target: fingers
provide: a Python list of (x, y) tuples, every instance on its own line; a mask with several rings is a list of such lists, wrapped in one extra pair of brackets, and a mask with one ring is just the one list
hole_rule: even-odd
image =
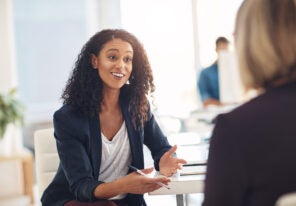
[(168, 184), (171, 180), (167, 177), (165, 176), (160, 177), (152, 178), (155, 184), (156, 183), (161, 182), (167, 185), (168, 185)]
[(181, 170), (182, 168), (182, 164), (178, 164), (177, 169)]
[(187, 164), (187, 161), (183, 159), (176, 159), (176, 164), (177, 162), (176, 168), (180, 170), (182, 169), (183, 164)]
[[(150, 175), (143, 175), (139, 174), (136, 172), (132, 172), (124, 177), (117, 181), (124, 181), (122, 185), (125, 185), (127, 193), (138, 194), (142, 194), (156, 190), (162, 187), (162, 184), (167, 185), (169, 184), (170, 180), (169, 178), (162, 176), (164, 177), (150, 177)], [(142, 169), (141, 172), (146, 173), (144, 174), (150, 173), (155, 169), (152, 167), (150, 168)]]
[(178, 164), (187, 164), (187, 161), (183, 159), (176, 159)]
[(170, 150), (166, 152), (166, 155), (171, 156), (175, 153), (177, 149), (177, 145), (174, 145)]
[[(167, 157), (168, 156), (171, 156), (175, 153), (177, 149), (177, 145), (174, 145), (170, 150), (166, 152)], [(177, 164), (187, 164), (187, 161), (183, 159), (175, 158)]]
[(138, 189), (139, 191), (135, 193), (137, 193), (142, 194), (147, 192), (151, 192), (158, 189), (162, 187), (159, 183), (164, 183), (162, 184), (168, 185), (170, 181), (170, 179), (166, 177), (156, 177), (154, 178), (150, 177), (146, 177), (142, 176), (140, 177), (142, 180), (140, 186)]
[(152, 167), (150, 168), (142, 169), (141, 171), (146, 174), (152, 173), (151, 172), (155, 169)]
[(167, 177), (171, 177), (173, 175), (177, 172), (177, 169), (172, 169), (170, 170), (162, 171), (161, 174)]

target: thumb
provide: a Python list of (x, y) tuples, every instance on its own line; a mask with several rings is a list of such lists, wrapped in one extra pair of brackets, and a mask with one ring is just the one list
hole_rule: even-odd
[(171, 156), (175, 153), (177, 149), (177, 145), (174, 145), (170, 150), (166, 152), (167, 157), (168, 156)]
[(141, 171), (146, 174), (152, 173), (151, 172), (155, 169), (152, 167), (150, 168), (142, 169)]

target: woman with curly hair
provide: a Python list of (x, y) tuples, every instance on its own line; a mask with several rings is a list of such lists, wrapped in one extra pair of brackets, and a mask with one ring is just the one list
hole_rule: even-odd
[[(168, 177), (175, 173), (186, 161), (173, 156), (177, 148), (171, 147), (151, 113), (147, 96), (154, 91), (153, 77), (151, 68), (144, 48), (134, 35), (122, 29), (107, 29), (96, 33), (84, 46), (76, 61), (74, 70), (67, 84), (62, 96), (64, 104), (54, 115), (54, 134), (60, 159), (60, 165), (55, 177), (43, 194), (41, 199), (44, 206), (79, 206), (122, 205), (142, 206), (146, 205), (142, 194), (161, 188), (159, 182), (167, 185), (169, 181)], [(128, 166), (132, 165), (140, 169), (147, 174), (153, 171), (153, 168), (144, 169), (143, 143), (151, 150), (155, 166), (164, 177), (150, 178), (131, 171)]]

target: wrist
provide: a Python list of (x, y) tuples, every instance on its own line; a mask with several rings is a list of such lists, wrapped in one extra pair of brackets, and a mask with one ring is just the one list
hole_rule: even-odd
[(124, 177), (122, 178), (120, 178), (114, 181), (114, 186), (115, 188), (113, 189), (118, 190), (116, 191), (120, 194), (124, 194), (128, 193), (127, 189), (126, 188), (126, 184), (124, 182)]
[(121, 181), (115, 180), (114, 182), (104, 183), (101, 184), (96, 187), (94, 191), (94, 194), (96, 198), (104, 199), (108, 199), (118, 195), (126, 193), (123, 190), (123, 186), (121, 185)]

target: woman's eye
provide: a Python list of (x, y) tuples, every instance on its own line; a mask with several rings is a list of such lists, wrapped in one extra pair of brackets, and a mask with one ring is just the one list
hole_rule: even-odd
[(108, 57), (110, 60), (115, 60), (116, 58), (117, 57), (113, 55)]
[(132, 58), (130, 57), (126, 57), (125, 60), (125, 62), (132, 62)]

